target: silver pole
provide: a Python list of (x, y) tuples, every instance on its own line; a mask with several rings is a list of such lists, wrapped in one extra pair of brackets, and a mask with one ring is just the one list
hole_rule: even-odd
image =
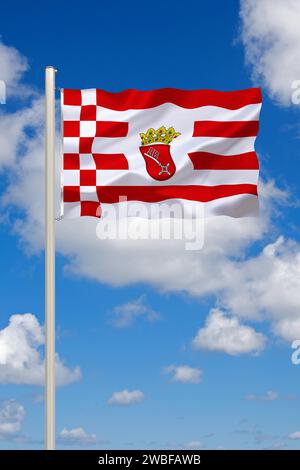
[(55, 450), (55, 194), (54, 190), (55, 186), (55, 73), (56, 71), (54, 67), (50, 66), (45, 68), (45, 173), (45, 449), (50, 450)]

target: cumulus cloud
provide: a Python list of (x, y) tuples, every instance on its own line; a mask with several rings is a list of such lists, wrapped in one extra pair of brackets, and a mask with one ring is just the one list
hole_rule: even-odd
[(151, 322), (156, 320), (159, 318), (159, 314), (149, 307), (145, 302), (146, 300), (144, 294), (138, 298), (134, 300), (124, 304), (116, 306), (113, 310), (112, 315), (113, 315), (112, 322), (113, 325), (119, 328), (124, 328), (132, 325), (137, 318), (145, 318), (146, 320)]
[(29, 69), (27, 58), (22, 55), (17, 49), (11, 46), (6, 45), (0, 39), (0, 62), (1, 66), (0, 71), (0, 80), (5, 81), (8, 97), (14, 96), (21, 97), (29, 97), (27, 96), (33, 93), (31, 87), (25, 86), (21, 81), (23, 74)]
[[(161, 291), (184, 292), (197, 297), (216, 296), (221, 307), (231, 312), (233, 317), (269, 322), (272, 331), (285, 339), (290, 339), (291, 329), (300, 314), (300, 299), (294, 295), (300, 287), (299, 264), (300, 246), (287, 240), (279, 239), (278, 243), (265, 243), (266, 249), (245, 259), (245, 253), (252, 244), (273, 233), (272, 217), (276, 212), (280, 204), (287, 204), (288, 194), (277, 187), (273, 181), (260, 182), (261, 219), (249, 218), (240, 220), (223, 217), (205, 219), (205, 247), (198, 252), (186, 251), (184, 240), (99, 240), (96, 235), (98, 221), (90, 218), (58, 221), (56, 225), (56, 251), (65, 258), (65, 271), (70, 275), (81, 276), (115, 286), (122, 286), (138, 282), (149, 283)], [(11, 218), (11, 228), (18, 235), (27, 251), (38, 254), (44, 247), (44, 171), (43, 104), (42, 96), (28, 101), (28, 106), (15, 113), (3, 113), (3, 128), (0, 139), (5, 137), (5, 143), (0, 148), (0, 159), (9, 181), (2, 198), (2, 215)], [(140, 300), (137, 305), (129, 305), (119, 312), (119, 325), (129, 323), (139, 315), (148, 318), (153, 314), (143, 308)], [(57, 215), (59, 212), (59, 163), (56, 168), (57, 202)], [(141, 226), (151, 226), (162, 222), (141, 220)], [(279, 323), (283, 319), (292, 319), (291, 325)], [(119, 225), (128, 223), (124, 219)], [(290, 276), (288, 272), (293, 272), (296, 276)], [(8, 134), (13, 138), (7, 139)]]
[(278, 399), (279, 397), (279, 396), (278, 392), (274, 391), (268, 391), (266, 394), (262, 395), (250, 394), (245, 397), (246, 400), (251, 401), (274, 401)]
[(21, 430), (21, 427), (25, 417), (25, 410), (23, 406), (19, 404), (16, 400), (13, 399), (3, 402), (0, 408), (0, 438), (3, 439), (13, 436)]
[(89, 434), (81, 427), (71, 429), (63, 428), (59, 435), (59, 442), (65, 445), (76, 446), (88, 446), (93, 445), (97, 443), (97, 439), (95, 434)]
[[(19, 158), (27, 155), (30, 160), (37, 157), (30, 153), (35, 150), (37, 144), (41, 150), (42, 148), (44, 136), (43, 133), (43, 123), (44, 103), (42, 97), (36, 97), (29, 106), (20, 109), (12, 113), (2, 113), (0, 123), (0, 170), (11, 168), (16, 164)], [(38, 162), (35, 158), (36, 167), (35, 171), (40, 177), (43, 166), (42, 162)], [(31, 138), (28, 138), (28, 130), (31, 134)], [(29, 162), (23, 169), (25, 170)], [(41, 159), (42, 152), (39, 156)]]
[(261, 253), (257, 256), (244, 261), (235, 263), (234, 270), (232, 270), (232, 282), (224, 292), (222, 299), (222, 305), (238, 316), (255, 320), (264, 319), (272, 322), (274, 332), (288, 341), (299, 338), (300, 303), (298, 294), (300, 286), (300, 248), (298, 243), (279, 237), (276, 241), (265, 246)]
[(240, 15), (242, 24), (241, 35), (242, 41), (245, 47), (246, 59), (252, 69), (254, 82), (262, 84), (268, 91), (270, 96), (282, 104), (287, 105), (291, 103), (291, 86), (292, 82), (300, 78), (300, 63), (299, 59), (300, 37), (299, 21), (300, 15), (300, 4), (298, 0), (241, 0), (240, 5)]
[(207, 318), (204, 327), (200, 328), (196, 336), (193, 340), (193, 346), (197, 349), (206, 349), (212, 351), (222, 351), (230, 355), (237, 355), (247, 353), (255, 353), (259, 352), (264, 348), (266, 340), (263, 334), (256, 332), (252, 327), (240, 324), (239, 320), (236, 318), (227, 316), (221, 311), (217, 309), (212, 309)]
[(138, 390), (134, 390), (130, 391), (126, 389), (118, 392), (114, 392), (110, 398), (109, 397), (108, 404), (111, 405), (127, 406), (131, 405), (136, 404), (144, 400), (144, 394), (142, 391)]
[(202, 370), (198, 368), (194, 368), (187, 365), (181, 365), (179, 366), (171, 365), (167, 367), (163, 370), (164, 375), (165, 374), (170, 374), (171, 376), (171, 381), (174, 382), (187, 383), (191, 383), (195, 384), (200, 382), (202, 379), (203, 372)]
[[(44, 342), (44, 335), (43, 330), (37, 319), (33, 314), (25, 314), (11, 315), (8, 326), (0, 330), (0, 383), (24, 384), (29, 385), (37, 385), (42, 386), (44, 383), (44, 361), (40, 350)], [(78, 366), (73, 369), (66, 367), (57, 353), (56, 358), (56, 380), (58, 386), (66, 385), (80, 379), (81, 375), (80, 369)]]
[(293, 316), (294, 317), (281, 319), (274, 323), (273, 328), (273, 332), (278, 336), (279, 336), (284, 339), (288, 342), (291, 343), (295, 340), (300, 338), (300, 317), (296, 316), (298, 312), (294, 312)]

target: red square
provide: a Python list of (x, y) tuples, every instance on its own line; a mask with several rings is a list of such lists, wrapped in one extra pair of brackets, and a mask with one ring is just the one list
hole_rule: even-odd
[(81, 216), (89, 216), (101, 218), (101, 206), (99, 202), (93, 201), (82, 201), (81, 204)]
[(81, 94), (81, 90), (76, 90), (64, 89), (63, 93), (64, 103), (66, 105), (68, 105), (81, 106), (82, 100)]
[(80, 122), (78, 121), (64, 121), (64, 133), (63, 131), (64, 137), (79, 137), (80, 135)]
[(106, 121), (97, 121), (96, 124), (96, 136), (99, 137), (109, 137), (107, 138), (113, 137), (111, 138), (118, 137), (126, 137), (128, 133), (128, 122)]
[(96, 186), (96, 170), (81, 170), (80, 173), (80, 186)]
[(80, 187), (78, 186), (65, 186), (64, 189), (64, 202), (76, 202), (80, 201)]
[(102, 90), (98, 89), (96, 89), (96, 102), (97, 106), (101, 106), (101, 100), (102, 102), (101, 98)]
[(81, 137), (79, 141), (79, 153), (83, 154), (87, 153), (91, 154), (92, 152), (92, 146), (94, 138), (95, 137)]
[(96, 113), (97, 109), (96, 105), (87, 105), (81, 107), (80, 120), (83, 121), (96, 121)]
[(79, 154), (64, 154), (64, 169), (67, 170), (80, 169), (80, 165)]

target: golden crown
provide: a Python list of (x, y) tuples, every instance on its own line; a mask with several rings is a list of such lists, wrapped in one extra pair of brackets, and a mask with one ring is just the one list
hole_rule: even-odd
[(171, 143), (173, 139), (177, 138), (181, 133), (175, 131), (174, 127), (169, 127), (167, 130), (165, 126), (163, 126), (156, 130), (152, 128), (149, 128), (146, 133), (141, 133), (139, 134), (141, 138), (141, 145), (145, 145), (155, 143), (160, 143), (169, 144)]

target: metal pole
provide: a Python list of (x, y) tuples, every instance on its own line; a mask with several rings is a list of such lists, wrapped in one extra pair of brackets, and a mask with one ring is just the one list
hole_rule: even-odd
[(55, 450), (55, 194), (54, 190), (55, 186), (55, 73), (56, 71), (54, 67), (50, 66), (45, 68), (45, 449), (50, 450)]

